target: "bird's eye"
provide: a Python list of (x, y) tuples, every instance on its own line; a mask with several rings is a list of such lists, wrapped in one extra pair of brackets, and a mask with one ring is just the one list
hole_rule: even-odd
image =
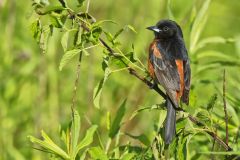
[(169, 29), (166, 25), (163, 29), (163, 31), (168, 31)]

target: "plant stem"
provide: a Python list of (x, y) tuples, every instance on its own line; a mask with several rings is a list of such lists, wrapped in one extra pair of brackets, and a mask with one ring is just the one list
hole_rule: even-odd
[(226, 99), (226, 79), (225, 70), (224, 68), (223, 75), (223, 100), (224, 106), (223, 104), (224, 108), (225, 118), (226, 132), (226, 144), (228, 145), (229, 140), (228, 129), (228, 116), (227, 112)]
[(74, 117), (73, 113), (74, 115), (74, 113), (76, 101), (77, 88), (79, 80), (80, 74), (80, 69), (82, 57), (82, 50), (79, 55), (79, 56), (76, 72), (76, 77), (73, 91), (72, 102), (71, 108), (72, 112), (72, 117)]

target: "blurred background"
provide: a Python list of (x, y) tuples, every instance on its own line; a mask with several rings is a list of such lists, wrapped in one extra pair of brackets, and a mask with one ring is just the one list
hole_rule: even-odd
[[(58, 68), (63, 52), (60, 42), (60, 35), (50, 39), (46, 53), (41, 53), (38, 45), (31, 35), (30, 28), (31, 22), (36, 17), (31, 16), (33, 12), (31, 1), (0, 0), (0, 116), (0, 159), (9, 160), (42, 159), (47, 158), (40, 151), (32, 149), (32, 146), (27, 137), (29, 135), (40, 136), (40, 132), (43, 128), (50, 136), (58, 133), (59, 125), (67, 126), (71, 118), (71, 106), (76, 70), (77, 58), (73, 60), (60, 72)], [(191, 108), (205, 107), (212, 95), (217, 94), (218, 96), (216, 111), (223, 117), (222, 100), (222, 89), (223, 69), (226, 68), (227, 99), (230, 119), (230, 123), (237, 127), (239, 126), (240, 106), (240, 64), (240, 19), (239, 12), (240, 4), (239, 0), (212, 0), (208, 12), (208, 20), (202, 32), (200, 39), (216, 36), (224, 38), (226, 41), (218, 43), (210, 43), (193, 53), (188, 52), (191, 59), (192, 73)], [(100, 135), (106, 139), (106, 120), (108, 110), (113, 116), (123, 100), (127, 97), (127, 112), (125, 120), (129, 118), (133, 111), (141, 107), (162, 103), (163, 99), (125, 71), (112, 74), (104, 86), (101, 101), (101, 109), (93, 108), (93, 89), (104, 75), (101, 69), (101, 50), (92, 50), (90, 56), (84, 56), (81, 68), (80, 78), (77, 96), (77, 109), (82, 117), (86, 116), (94, 123), (100, 125)], [(153, 38), (153, 34), (144, 28), (154, 24), (161, 19), (168, 18), (168, 5), (166, 0), (154, 0), (150, 1), (140, 0), (113, 0), (95, 1), (91, 0), (89, 11), (97, 20), (110, 19), (119, 24), (105, 23), (105, 29), (115, 32), (124, 26), (129, 24), (135, 27), (137, 34), (126, 32), (120, 36), (123, 51), (128, 51), (134, 43), (137, 57), (146, 65), (149, 44)], [(187, 47), (189, 48), (190, 39), (191, 17), (193, 8), (198, 12), (204, 0), (172, 0), (170, 5), (174, 18), (182, 27)], [(149, 111), (142, 113), (132, 120), (124, 125), (123, 131), (133, 134), (145, 133), (151, 140), (154, 135), (153, 126), (158, 120), (158, 113)], [(89, 127), (86, 119), (82, 118), (82, 132)], [(227, 55), (228, 59), (223, 56), (211, 56), (212, 53), (222, 53), (218, 55)], [(210, 53), (200, 57), (201, 53)], [(237, 133), (236, 129), (232, 133)]]

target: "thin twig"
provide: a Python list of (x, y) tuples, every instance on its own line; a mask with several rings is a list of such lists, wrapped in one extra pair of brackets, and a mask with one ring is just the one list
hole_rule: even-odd
[(72, 99), (72, 103), (71, 107), (72, 113), (72, 117), (75, 117), (73, 115), (74, 113), (76, 101), (77, 88), (79, 80), (80, 74), (80, 69), (82, 57), (82, 50), (79, 55), (79, 56), (76, 72), (76, 77), (74, 87)]
[[(215, 146), (216, 138), (216, 136), (213, 140), (212, 148), (211, 150), (213, 153)], [(211, 160), (214, 160), (215, 159), (215, 155), (213, 154), (211, 154)], [(215, 135), (217, 135), (218, 126), (216, 126), (215, 131)]]
[(229, 140), (228, 129), (228, 116), (227, 112), (226, 99), (226, 79), (225, 70), (224, 68), (223, 75), (223, 98), (224, 108), (225, 118), (226, 132), (226, 144), (228, 145)]
[[(218, 136), (213, 132), (209, 130), (206, 130), (206, 134), (207, 133), (221, 145), (221, 146), (225, 148), (225, 150), (230, 151), (233, 149), (227, 144)], [(206, 128), (205, 124), (204, 124), (198, 120), (196, 120), (198, 119), (190, 115), (188, 115), (189, 120), (190, 120), (195, 124), (200, 127), (202, 127)]]

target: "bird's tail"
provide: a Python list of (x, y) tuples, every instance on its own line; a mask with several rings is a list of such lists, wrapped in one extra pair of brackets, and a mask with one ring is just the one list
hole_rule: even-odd
[(165, 125), (165, 142), (166, 144), (170, 144), (172, 141), (175, 135), (176, 129), (176, 110), (175, 110), (171, 101), (169, 97), (167, 97), (166, 100), (167, 111), (167, 115)]

